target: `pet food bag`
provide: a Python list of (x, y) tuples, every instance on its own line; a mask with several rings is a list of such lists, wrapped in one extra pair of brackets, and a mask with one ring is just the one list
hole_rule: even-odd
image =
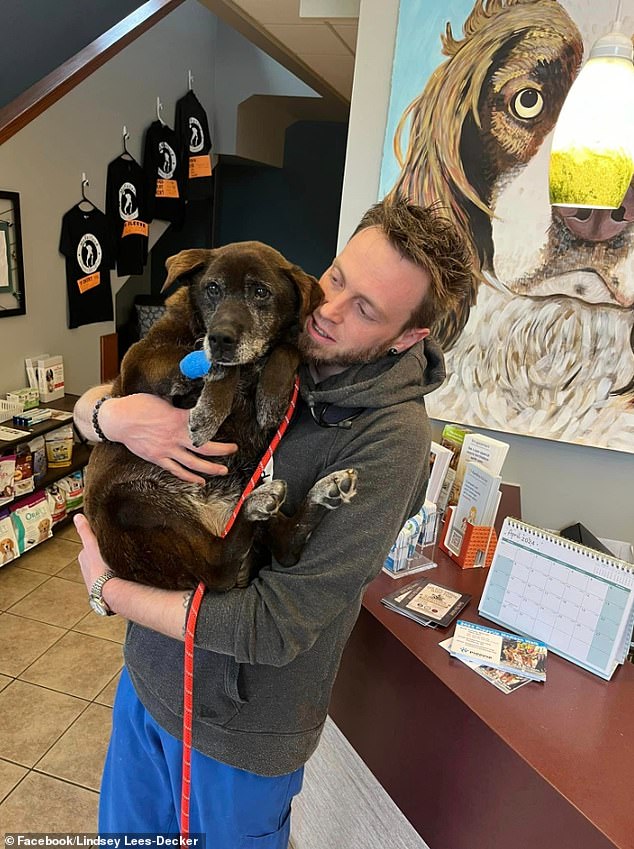
[(4, 512), (0, 512), (0, 567), (6, 565), (19, 556), (19, 549), (9, 511), (5, 510)]
[(72, 425), (66, 425), (45, 435), (46, 455), (49, 468), (62, 468), (71, 465), (74, 439)]
[(67, 513), (80, 508), (83, 506), (84, 483), (82, 471), (79, 470), (61, 479), (58, 483), (60, 489), (65, 495), (65, 504)]
[(26, 445), (19, 448), (16, 457), (16, 461), (14, 481), (15, 497), (19, 498), (34, 491), (35, 486), (33, 473), (32, 456), (30, 449)]
[(9, 503), (15, 498), (15, 490), (14, 485), (15, 475), (16, 455), (8, 455), (0, 457), (0, 505)]
[(52, 536), (52, 517), (45, 492), (38, 492), (26, 497), (11, 507), (11, 515), (20, 555)]
[(29, 441), (28, 445), (32, 453), (32, 463), (34, 480), (35, 486), (39, 486), (46, 474), (48, 468), (46, 454), (45, 441), (43, 436), (39, 436)]
[(57, 482), (52, 484), (45, 490), (52, 519), (53, 526), (55, 525), (67, 516), (66, 500), (66, 495)]

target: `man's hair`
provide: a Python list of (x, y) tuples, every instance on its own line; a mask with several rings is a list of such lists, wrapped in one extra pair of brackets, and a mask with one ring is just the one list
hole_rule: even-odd
[(468, 246), (453, 223), (438, 206), (423, 207), (403, 201), (386, 199), (368, 209), (352, 236), (369, 227), (379, 227), (394, 248), (405, 258), (428, 273), (431, 279), (429, 290), (414, 309), (403, 330), (411, 328), (431, 328), (450, 313), (458, 313), (469, 309), (475, 283), (472, 259)]

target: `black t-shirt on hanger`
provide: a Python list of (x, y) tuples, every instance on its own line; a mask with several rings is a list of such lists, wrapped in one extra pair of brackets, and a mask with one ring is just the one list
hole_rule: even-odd
[(147, 260), (149, 235), (147, 203), (147, 187), (143, 168), (132, 158), (121, 155), (108, 165), (106, 188), (106, 215), (112, 228), (116, 251), (117, 271), (118, 276), (124, 276), (142, 273)]
[(181, 147), (188, 157), (188, 167), (187, 198), (193, 200), (205, 199), (212, 197), (212, 172), (211, 157), (212, 141), (206, 113), (194, 92), (190, 91), (176, 102), (175, 121), (175, 128)]
[(113, 320), (113, 303), (109, 270), (114, 267), (114, 251), (111, 228), (104, 213), (95, 207), (88, 211), (83, 211), (78, 203), (63, 216), (59, 249), (66, 259), (66, 273), (69, 315), (68, 326), (73, 328), (92, 323)]
[(183, 223), (186, 197), (187, 158), (180, 146), (179, 140), (174, 130), (158, 121), (152, 123), (146, 132), (144, 151), (143, 168), (147, 180), (148, 222), (156, 218), (169, 221), (179, 225)]

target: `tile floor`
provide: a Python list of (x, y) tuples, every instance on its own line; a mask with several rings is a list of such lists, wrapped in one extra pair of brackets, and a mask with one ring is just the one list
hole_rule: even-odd
[(72, 525), (66, 525), (51, 539), (0, 570), (0, 832), (95, 832), (99, 782), (109, 734), (114, 691), (122, 664), (122, 645), (126, 623), (118, 617), (100, 619), (88, 608), (86, 591), (78, 567), (79, 539)]

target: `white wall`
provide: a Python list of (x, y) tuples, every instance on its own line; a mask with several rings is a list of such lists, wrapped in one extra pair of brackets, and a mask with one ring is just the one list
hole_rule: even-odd
[[(582, 521), (598, 536), (634, 541), (634, 455), (518, 436), (500, 434), (511, 446), (504, 470), (504, 480), (522, 484), (523, 516), (527, 521), (553, 528), (560, 528), (573, 521)], [(364, 211), (377, 200), (382, 149), (389, 97), (393, 53), (398, 13), (398, 0), (361, 0), (358, 40), (340, 224), (339, 245), (345, 243)], [(441, 423), (434, 423), (436, 435), (440, 432)]]
[(269, 94), (306, 97), (319, 97), (312, 89), (236, 31), (219, 20), (217, 26), (217, 38), (215, 54), (216, 87), (214, 100), (215, 108), (215, 143), (219, 152), (232, 153), (236, 148), (237, 114), (238, 105), (252, 95), (264, 95)]
[[(103, 210), (107, 164), (121, 152), (123, 124), (130, 131), (129, 151), (140, 161), (144, 129), (156, 118), (156, 96), (161, 97), (165, 122), (172, 124), (175, 101), (187, 91), (187, 70), (193, 70), (194, 88), (216, 131), (215, 152), (234, 153), (237, 104), (253, 94), (312, 95), (312, 90), (246, 40), (220, 22), (207, 8), (195, 0), (188, 0), (0, 147), (0, 188), (20, 193), (27, 315), (0, 319), (0, 395), (26, 384), (23, 357), (46, 351), (64, 356), (67, 391), (78, 393), (99, 381), (99, 336), (113, 332), (115, 323), (105, 322), (68, 330), (64, 258), (57, 252), (62, 215), (80, 199), (81, 172), (86, 171), (91, 184), (86, 194)], [(151, 227), (151, 242), (156, 241), (167, 225), (155, 221)], [(125, 281), (112, 272), (113, 295)]]

